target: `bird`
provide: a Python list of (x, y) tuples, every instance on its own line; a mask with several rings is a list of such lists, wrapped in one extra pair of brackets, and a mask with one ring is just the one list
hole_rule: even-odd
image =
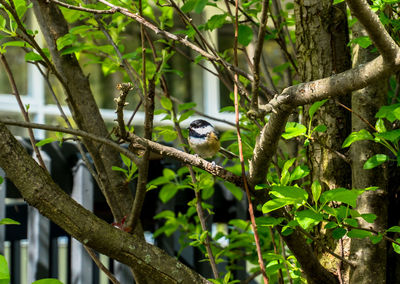
[(189, 145), (195, 153), (202, 158), (206, 159), (214, 157), (218, 152), (222, 153), (225, 157), (226, 156), (229, 160), (238, 156), (222, 147), (221, 147), (218, 135), (218, 133), (215, 129), (212, 124), (205, 120), (201, 119), (198, 119), (191, 122), (188, 128), (189, 132), (188, 141)]

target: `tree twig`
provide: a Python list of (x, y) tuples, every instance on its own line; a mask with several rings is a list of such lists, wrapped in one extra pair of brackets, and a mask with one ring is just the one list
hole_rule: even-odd
[[(59, 111), (61, 116), (64, 120), (68, 128), (72, 129), (73, 128), (59, 101), (56, 96), (53, 88), (51, 84), (47, 73), (47, 76), (40, 67), (37, 62), (34, 62), (34, 64), (42, 75), (45, 80), (45, 81)], [(82, 144), (78, 137), (74, 136), (73, 140), (77, 142), (76, 143), (78, 150), (81, 155), (82, 159), (90, 173), (100, 188), (104, 187), (98, 175), (95, 171), (92, 165), (89, 161), (85, 152), (82, 146)]]
[(123, 111), (124, 107), (127, 105), (126, 100), (126, 98), (129, 92), (133, 87), (131, 83), (119, 83), (116, 88), (121, 91), (120, 92), (119, 96), (116, 98), (114, 100), (117, 105), (116, 111), (117, 115), (117, 121), (119, 129), (119, 135), (120, 135), (122, 139), (126, 139), (127, 133), (125, 126)]
[[(247, 181), (245, 166), (244, 164), (243, 149), (239, 124), (239, 109), (238, 86), (238, 74), (234, 72), (234, 92), (235, 114), (235, 118), (239, 151), (239, 155), (243, 182), (248, 202), (248, 208), (250, 216), (252, 229), (254, 234), (254, 238), (256, 246), (258, 258), (258, 262), (263, 276), (264, 284), (268, 284), (269, 283), (265, 268), (264, 261), (262, 255), (260, 243), (257, 229), (251, 197), (249, 187)], [(238, 56), (237, 52), (238, 42), (238, 0), (235, 0), (235, 17), (234, 26), (235, 30), (234, 45), (233, 49), (234, 51), (234, 65), (238, 67)]]
[(255, 116), (258, 116), (258, 97), (260, 78), (260, 62), (262, 51), (264, 44), (264, 39), (266, 31), (266, 26), (268, 18), (267, 16), (269, 3), (269, 0), (263, 0), (262, 3), (262, 7), (261, 16), (255, 50), (253, 60), (253, 77), (254, 79), (252, 83), (252, 91), (251, 104), (250, 109)]
[(83, 246), (89, 255), (95, 263), (99, 268), (101, 270), (102, 270), (113, 284), (120, 284), (120, 283), (110, 271), (102, 264), (100, 260), (97, 256), (95, 252), (89, 247), (85, 245), (83, 245)]
[[(7, 74), (12, 91), (16, 99), (20, 109), (22, 116), (23, 116), (25, 121), (29, 123), (30, 121), (28, 113), (24, 106), (22, 101), (12, 72), (9, 66), (5, 56), (3, 53), (0, 53), (0, 59)], [(31, 144), (36, 156), (38, 162), (43, 169), (46, 169), (46, 166), (44, 162), (41, 154), (37, 146), (36, 145), (36, 140), (33, 133), (32, 128), (28, 128), (28, 131)]]

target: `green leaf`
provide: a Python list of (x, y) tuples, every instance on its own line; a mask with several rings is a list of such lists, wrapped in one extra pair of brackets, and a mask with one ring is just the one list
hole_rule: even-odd
[(325, 132), (327, 130), (327, 126), (323, 125), (320, 125), (316, 126), (313, 130), (313, 132)]
[(369, 36), (363, 36), (356, 38), (352, 39), (349, 43), (349, 45), (352, 44), (357, 44), (361, 46), (362, 48), (366, 48), (370, 46), (372, 43), (371, 38), (370, 40)]
[(354, 227), (358, 227), (358, 223), (356, 219), (348, 218), (349, 219), (345, 219), (344, 222), (349, 225)]
[(127, 175), (128, 174), (128, 170), (126, 169), (115, 166), (112, 166), (112, 170), (115, 171), (119, 171), (125, 173)]
[(184, 5), (181, 8), (182, 12), (187, 13), (191, 12), (194, 8), (196, 4), (197, 0), (188, 0), (190, 1), (186, 1)]
[(195, 112), (194, 110), (190, 110), (188, 111), (187, 111), (180, 115), (178, 122), (181, 122), (187, 119), (192, 116)]
[(322, 190), (322, 188), (318, 180), (315, 180), (312, 184), (311, 189), (313, 197), (314, 202), (317, 204), (321, 194)]
[(0, 225), (20, 225), (20, 222), (14, 220), (9, 218), (4, 218), (0, 220)]
[(398, 141), (400, 137), (400, 129), (395, 129), (397, 130), (393, 130), (385, 132), (380, 133), (375, 136), (382, 138), (383, 138), (394, 143)]
[(376, 244), (380, 242), (383, 238), (383, 235), (379, 234), (377, 235), (373, 235), (369, 236), (370, 240), (371, 240), (372, 244)]
[(6, 19), (2, 16), (0, 16), (0, 30), (4, 30), (6, 26)]
[(154, 216), (154, 219), (168, 219), (173, 218), (175, 217), (175, 213), (173, 211), (169, 210), (165, 210), (163, 211), (158, 214)]
[(386, 118), (389, 122), (393, 123), (396, 119), (400, 119), (397, 117), (396, 118), (397, 109), (400, 108), (400, 103), (396, 104), (387, 106), (382, 106), (376, 114), (375, 117), (378, 118)]
[(325, 191), (321, 196), (321, 202), (325, 202), (332, 201), (342, 202), (350, 205), (354, 207), (356, 207), (356, 203), (358, 196), (363, 192), (359, 190), (350, 190), (343, 188), (336, 188), (338, 189), (334, 189), (327, 191)]
[(189, 102), (187, 103), (179, 104), (178, 107), (178, 111), (180, 112), (188, 109), (192, 109), (192, 108), (196, 107), (197, 104), (193, 102)]
[(387, 155), (383, 154), (376, 154), (367, 160), (364, 164), (363, 169), (371, 169), (376, 167), (389, 160), (389, 158)]
[(238, 42), (244, 46), (246, 46), (252, 41), (253, 37), (253, 31), (249, 26), (245, 25), (239, 25), (238, 30)]
[(207, 22), (205, 28), (207, 30), (213, 30), (221, 27), (225, 24), (226, 14), (219, 14), (217, 15), (213, 15)]
[(120, 154), (120, 155), (124, 165), (126, 165), (127, 167), (131, 167), (130, 166), (132, 162), (128, 157), (121, 153)]
[(332, 229), (337, 227), (339, 225), (337, 223), (333, 222), (328, 222), (325, 226), (324, 228), (327, 229)]
[(40, 141), (35, 144), (37, 147), (41, 147), (42, 146), (53, 142), (57, 140), (57, 139), (53, 137), (49, 137), (49, 138), (44, 139)]
[(204, 9), (208, 2), (208, 0), (197, 0), (195, 5), (194, 8), (195, 13), (200, 14)]
[(377, 123), (376, 121), (375, 127), (379, 133), (385, 132), (387, 131), (383, 120), (384, 119), (378, 118)]
[(15, 9), (18, 15), (18, 18), (21, 19), (24, 15), (26, 12), (28, 8), (26, 4), (25, 0), (14, 0)]
[(231, 192), (236, 199), (240, 201), (243, 197), (243, 193), (242, 189), (236, 186), (229, 182), (225, 182), (224, 184), (227, 189)]
[(268, 185), (264, 184), (259, 184), (255, 186), (255, 190), (260, 190), (269, 188), (268, 187)]
[(364, 140), (372, 140), (374, 139), (372, 135), (366, 130), (364, 129), (359, 130), (361, 131), (356, 132), (352, 132), (345, 140), (342, 145), (342, 148), (344, 148), (348, 147), (353, 143), (357, 141)]
[(284, 236), (288, 236), (294, 232), (295, 231), (291, 228), (287, 226), (286, 226), (282, 228), (281, 234)]
[(32, 48), (30, 47), (32, 46), (27, 43), (23, 41), (10, 41), (0, 44), (4, 47), (12, 46), (17, 47), (25, 47)]
[(1, 185), (4, 181), (3, 177), (1, 175), (0, 177), (0, 183)]
[(310, 209), (306, 209), (308, 210), (297, 211), (295, 215), (296, 216), (296, 220), (302, 228), (306, 230), (316, 225), (323, 220), (323, 214), (319, 213), (316, 212)]
[[(392, 245), (394, 249), (395, 252), (399, 254), (400, 254), (400, 246), (394, 243), (392, 243)], [(399, 242), (400, 242), (400, 238), (397, 238), (396, 241)]]
[(42, 279), (32, 282), (32, 284), (63, 284), (62, 282), (57, 279), (51, 278), (45, 278), (47, 279)]
[(295, 186), (272, 186), (272, 187), (269, 193), (275, 196), (279, 199), (291, 200), (292, 204), (297, 203), (301, 203), (307, 200), (308, 196), (307, 192), (303, 189)]
[(163, 176), (169, 180), (174, 180), (176, 176), (176, 173), (172, 170), (168, 168), (164, 168), (163, 171)]
[(62, 50), (63, 48), (67, 46), (72, 45), (77, 42), (77, 36), (69, 33), (61, 37), (60, 37), (56, 40), (57, 48), (58, 50)]
[(162, 97), (160, 101), (162, 106), (166, 109), (168, 110), (172, 110), (172, 106), (173, 106), (171, 101), (170, 99), (166, 97)]
[(282, 217), (280, 218), (275, 218), (271, 216), (261, 216), (263, 217), (258, 217), (256, 218), (256, 222), (257, 226), (276, 226), (282, 223), (282, 222), (286, 219)]
[(283, 207), (290, 204), (294, 204), (292, 200), (284, 199), (272, 199), (265, 203), (262, 208), (262, 212), (265, 214), (275, 210)]
[(281, 176), (281, 180), (280, 178), (281, 185), (287, 185), (288, 181), (289, 183), (290, 174), (289, 169), (293, 164), (296, 160), (296, 158), (293, 158), (285, 162), (284, 167), (283, 165)]
[(10, 275), (7, 262), (4, 256), (2, 255), (0, 255), (0, 284), (8, 284), (10, 280)]
[(371, 232), (363, 230), (357, 229), (353, 229), (347, 233), (347, 236), (351, 238), (362, 238), (369, 237), (373, 234)]
[(334, 5), (344, 2), (346, 0), (334, 0), (333, 2), (333, 6)]
[(400, 226), (394, 226), (390, 227), (387, 231), (386, 229), (386, 232), (391, 232), (400, 233)]
[(315, 113), (326, 101), (327, 103), (327, 99), (320, 101), (313, 103), (313, 104), (309, 109), (309, 114), (310, 120), (311, 120)]
[(77, 35), (84, 36), (84, 34), (88, 31), (93, 30), (93, 26), (89, 25), (79, 25), (74, 27), (69, 30), (69, 33)]
[(178, 187), (173, 183), (167, 183), (169, 184), (165, 184), (161, 189), (159, 193), (159, 197), (162, 202), (165, 203), (169, 201), (170, 199), (174, 197), (178, 190)]
[(202, 200), (206, 200), (213, 196), (214, 192), (214, 188), (212, 187), (205, 187), (207, 188), (203, 188), (201, 192), (201, 196)]
[(369, 213), (367, 214), (361, 214), (361, 216), (365, 221), (369, 223), (373, 223), (377, 217), (375, 214)]
[(290, 176), (289, 182), (296, 180), (306, 177), (310, 172), (309, 168), (305, 165), (299, 165), (301, 166), (297, 166), (293, 171)]
[(32, 51), (33, 52), (29, 52), (25, 54), (25, 61), (38, 61), (43, 60), (42, 56)]
[(303, 135), (306, 133), (307, 129), (304, 125), (294, 122), (288, 122), (286, 125), (285, 129), (285, 133), (282, 134), (282, 137), (287, 140), (295, 137)]
[(340, 239), (346, 234), (347, 230), (341, 227), (339, 227), (337, 228), (332, 231), (332, 237), (335, 239)]

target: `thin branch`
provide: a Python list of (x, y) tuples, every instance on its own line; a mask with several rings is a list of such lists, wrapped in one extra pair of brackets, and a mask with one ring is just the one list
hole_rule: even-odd
[(120, 283), (110, 271), (102, 264), (100, 260), (97, 256), (95, 252), (89, 247), (85, 245), (83, 245), (83, 246), (89, 255), (95, 263), (100, 270), (102, 270), (113, 284), (120, 284)]
[[(238, 186), (242, 186), (242, 181), (240, 177), (227, 170), (222, 167), (213, 164), (199, 157), (181, 151), (175, 148), (166, 146), (160, 144), (140, 137), (130, 132), (128, 139), (136, 148), (143, 149), (148, 146), (154, 152), (165, 157), (169, 157), (187, 164), (190, 164), (206, 171)], [(136, 163), (139, 163), (137, 156), (130, 151), (109, 139), (92, 134), (81, 130), (41, 124), (33, 123), (29, 123), (22, 121), (18, 121), (10, 119), (4, 119), (0, 118), (0, 123), (28, 128), (34, 128), (71, 134), (74, 135), (90, 139), (108, 146), (125, 155)]]
[(258, 114), (258, 94), (260, 79), (260, 62), (263, 48), (264, 44), (264, 39), (266, 31), (266, 26), (268, 18), (267, 16), (269, 3), (269, 0), (263, 0), (262, 3), (261, 19), (260, 21), (257, 40), (256, 42), (256, 46), (253, 59), (253, 77), (254, 79), (252, 83), (252, 91), (251, 104), (250, 109), (254, 114)]
[[(241, 167), (242, 177), (243, 182), (248, 202), (248, 208), (250, 216), (252, 229), (254, 234), (254, 238), (256, 246), (258, 258), (258, 262), (263, 276), (264, 284), (269, 284), (268, 278), (266, 272), (259, 239), (256, 223), (255, 219), (253, 206), (250, 193), (249, 187), (247, 181), (245, 166), (244, 164), (243, 149), (239, 124), (239, 109), (238, 86), (238, 74), (234, 72), (234, 94), (235, 114), (235, 118), (239, 151), (239, 155)], [(238, 42), (238, 0), (235, 0), (235, 19), (234, 26), (235, 30), (234, 45), (233, 49), (234, 53), (234, 65), (238, 67), (238, 56), (237, 52)]]
[(86, 12), (93, 14), (114, 14), (118, 11), (117, 10), (112, 8), (107, 10), (101, 10), (88, 8), (80, 6), (71, 5), (57, 0), (45, 0), (48, 2), (52, 2), (60, 6), (73, 10), (81, 11)]
[[(210, 263), (211, 269), (212, 269), (214, 278), (217, 279), (219, 275), (214, 255), (213, 254), (211, 246), (211, 239), (208, 232), (204, 243)], [(208, 231), (207, 228), (203, 210), (202, 206), (202, 202), (201, 195), (199, 190), (194, 189), (196, 201), (196, 210), (200, 223), (203, 232)], [(172, 113), (172, 118), (181, 144), (186, 145), (188, 144), (186, 140), (183, 135), (182, 130), (177, 119), (175, 109), (173, 106)], [(193, 185), (198, 184), (195, 173), (191, 164), (186, 164), (189, 171)], [(189, 149), (184, 145), (184, 151), (189, 154)], [(171, 99), (171, 98), (168, 92), (166, 92), (166, 96)]]
[(399, 246), (400, 246), (400, 242), (397, 241), (389, 237), (387, 237), (387, 235), (371, 228), (355, 227), (347, 224), (343, 224), (344, 227), (352, 229), (356, 229), (370, 232), (376, 235), (382, 235), (382, 237), (386, 240)]
[(119, 135), (120, 135), (122, 139), (126, 139), (127, 133), (125, 126), (123, 110), (126, 105), (127, 105), (126, 101), (126, 97), (128, 94), (133, 88), (132, 84), (130, 83), (122, 83), (117, 85), (117, 89), (121, 91), (118, 97), (114, 99), (114, 100), (117, 105), (116, 111), (117, 115), (117, 121), (119, 128)]
[[(7, 74), (12, 91), (16, 99), (20, 109), (21, 113), (23, 116), (25, 121), (29, 123), (30, 121), (28, 113), (24, 106), (22, 101), (12, 72), (9, 66), (5, 56), (3, 53), (0, 53), (0, 59)], [(43, 169), (46, 169), (46, 166), (44, 162), (41, 154), (37, 146), (36, 145), (36, 140), (33, 133), (32, 128), (28, 128), (28, 131), (31, 144), (36, 156), (38, 162)]]
[(330, 249), (326, 246), (320, 242), (314, 237), (309, 233), (300, 227), (297, 227), (298, 231), (310, 239), (319, 247), (326, 252), (330, 254), (336, 258), (351, 266), (353, 268), (357, 267), (356, 266), (356, 264), (349, 260), (337, 254)]
[[(45, 80), (46, 83), (50, 92), (59, 111), (61, 116), (64, 120), (68, 128), (72, 129), (73, 128), (59, 101), (56, 96), (53, 88), (51, 84), (47, 73), (47, 76), (40, 67), (37, 62), (34, 62), (34, 64), (37, 68)], [(73, 139), (76, 143), (78, 150), (81, 155), (82, 159), (90, 173), (100, 188), (104, 187), (103, 186), (100, 179), (98, 175), (95, 171), (88, 159), (81, 142), (75, 135)]]
[(377, 132), (379, 131), (367, 120), (358, 113), (353, 110), (345, 105), (341, 103), (337, 100), (335, 100), (335, 103), (340, 106), (347, 110), (355, 115), (361, 120), (374, 131)]
[[(285, 243), (281, 235), (279, 233), (279, 237), (281, 246), (281, 251), (282, 257), (286, 260)], [(289, 269), (286, 261), (284, 261), (284, 265), (286, 269), (287, 278), (289, 279), (289, 283), (292, 284), (293, 284), (293, 280), (290, 275)]]
[(106, 29), (100, 19), (99, 15), (95, 15), (94, 17), (100, 29), (103, 33), (113, 48), (122, 66), (126, 72), (131, 81), (134, 84), (136, 92), (137, 90), (140, 96), (141, 100), (143, 100), (143, 94), (142, 90), (138, 87), (140, 84), (138, 80), (134, 76), (139, 77), (139, 76), (126, 59), (124, 59), (118, 47), (107, 30)]
[[(274, 252), (277, 256), (279, 253), (275, 240), (274, 231), (272, 227), (269, 227), (269, 230), (274, 251)], [(282, 269), (280, 267), (279, 269), (278, 280), (279, 284), (284, 284)], [(280, 263), (279, 258), (277, 261), (279, 266)]]

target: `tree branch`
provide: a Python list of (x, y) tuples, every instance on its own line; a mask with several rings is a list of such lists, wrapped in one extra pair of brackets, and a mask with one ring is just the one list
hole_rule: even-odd
[(380, 21), (377, 15), (371, 9), (368, 4), (366, 0), (346, 0), (347, 3), (351, 11), (365, 28), (369, 36), (387, 63), (398, 64), (400, 60), (399, 51), (399, 47), (386, 30)]
[(4, 125), (0, 123), (0, 166), (5, 172), (7, 176), (15, 185), (25, 200), (31, 205), (38, 209), (40, 213), (61, 227), (74, 238), (97, 251), (132, 267), (140, 267), (143, 272), (156, 283), (210, 283), (210, 282), (158, 248), (149, 244), (138, 236), (129, 234), (108, 224), (80, 205), (64, 192), (60, 188), (42, 168), (32, 159)]
[(262, 3), (261, 19), (260, 21), (257, 40), (253, 60), (253, 77), (254, 79), (252, 83), (252, 93), (250, 110), (252, 111), (252, 114), (257, 115), (258, 113), (258, 97), (260, 78), (260, 61), (264, 44), (264, 39), (266, 31), (266, 26), (268, 18), (267, 17), (268, 10), (269, 0), (264, 0)]
[[(241, 177), (238, 176), (220, 166), (211, 163), (203, 159), (181, 151), (172, 147), (166, 146), (160, 144), (140, 137), (134, 134), (130, 133), (127, 139), (136, 147), (143, 149), (148, 146), (152, 151), (160, 155), (172, 158), (180, 161), (186, 164), (190, 164), (207, 171), (212, 174), (219, 177), (240, 187), (242, 186), (242, 182)], [(28, 123), (21, 121), (17, 121), (9, 119), (0, 119), (0, 123), (3, 123), (7, 125), (13, 125), (27, 128), (28, 127), (66, 133), (87, 138), (106, 145), (125, 155), (136, 163), (140, 163), (132, 152), (109, 139), (97, 136), (93, 134), (80, 130), (40, 124), (34, 123)]]

